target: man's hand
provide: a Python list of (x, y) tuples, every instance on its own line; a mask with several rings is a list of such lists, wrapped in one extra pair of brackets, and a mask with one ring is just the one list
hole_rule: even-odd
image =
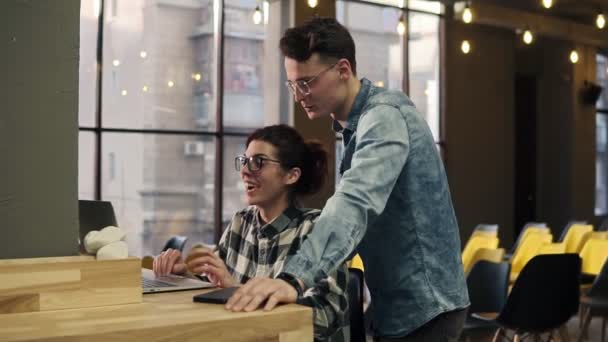
[(249, 281), (233, 294), (226, 304), (226, 309), (234, 312), (243, 311), (249, 312), (257, 309), (264, 305), (264, 311), (272, 310), (278, 303), (295, 303), (297, 299), (297, 293), (296, 289), (286, 282), (280, 279), (260, 278), (254, 278)]

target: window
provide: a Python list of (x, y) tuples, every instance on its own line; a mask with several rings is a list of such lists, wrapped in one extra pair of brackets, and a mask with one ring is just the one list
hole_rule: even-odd
[(597, 109), (596, 124), (596, 179), (595, 216), (603, 216), (608, 215), (608, 91), (605, 90), (608, 89), (608, 57), (604, 55), (597, 55), (597, 83), (601, 85), (604, 89), (596, 105)]
[[(81, 6), (81, 43), (79, 125), (79, 198), (107, 200), (113, 203), (119, 225), (127, 231), (130, 254), (138, 256), (157, 254), (171, 235), (185, 235), (193, 242), (215, 243), (222, 229), (236, 211), (244, 206), (240, 178), (233, 166), (233, 157), (243, 152), (245, 139), (252, 130), (274, 120), (265, 116), (265, 106), (278, 107), (278, 98), (266, 99), (264, 93), (278, 93), (282, 90), (266, 77), (264, 44), (278, 45), (265, 39), (269, 16), (258, 26), (251, 19), (258, 0), (224, 0), (224, 27), (223, 90), (216, 94), (217, 66), (215, 45), (214, 0), (187, 1), (163, 0), (107, 0), (103, 9), (95, 8), (96, 1), (83, 2)], [(222, 102), (223, 122), (218, 130), (218, 119), (217, 100)], [(98, 63), (102, 69), (101, 78), (97, 78)], [(98, 57), (99, 45), (103, 53)], [(221, 206), (216, 203), (221, 196)]]

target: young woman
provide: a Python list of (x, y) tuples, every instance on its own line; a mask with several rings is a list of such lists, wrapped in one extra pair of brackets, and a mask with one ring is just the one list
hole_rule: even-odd
[[(297, 204), (298, 195), (312, 194), (319, 190), (327, 176), (327, 154), (317, 142), (305, 142), (296, 130), (286, 125), (276, 125), (261, 128), (250, 135), (247, 140), (245, 155), (235, 157), (235, 169), (239, 171), (245, 187), (245, 195), (249, 207), (236, 213), (224, 233), (215, 251), (195, 248), (185, 261), (178, 250), (167, 250), (154, 259), (154, 270), (157, 275), (184, 274), (189, 270), (196, 274), (204, 273), (216, 285), (222, 287), (238, 286), (255, 277), (274, 277), (280, 273), (286, 258), (296, 253), (306, 236), (310, 233), (319, 214), (319, 210), (300, 208)], [(344, 327), (348, 325), (346, 312), (348, 300), (346, 295), (347, 271), (344, 265), (327, 277), (317, 281), (315, 286), (296, 296), (298, 303), (313, 307), (315, 341), (344, 341)]]

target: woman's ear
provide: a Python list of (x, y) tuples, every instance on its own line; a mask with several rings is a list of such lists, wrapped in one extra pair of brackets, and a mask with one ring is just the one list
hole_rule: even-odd
[(297, 167), (293, 167), (295, 168), (292, 168), (286, 173), (285, 178), (285, 184), (287, 185), (291, 185), (296, 183), (299, 179), (301, 175), (301, 169)]

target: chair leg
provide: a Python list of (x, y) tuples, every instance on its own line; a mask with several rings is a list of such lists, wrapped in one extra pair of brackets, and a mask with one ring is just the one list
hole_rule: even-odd
[(591, 314), (590, 310), (588, 310), (585, 315), (582, 329), (579, 332), (579, 337), (578, 341), (581, 342), (585, 339), (587, 330), (591, 320)]
[(602, 324), (601, 337), (601, 341), (604, 342), (606, 330), (606, 325), (607, 319), (605, 317), (601, 320), (603, 321)]
[(516, 331), (515, 335), (514, 333), (513, 342), (520, 342), (520, 338), (518, 333)]
[(502, 328), (498, 328), (495, 333), (493, 338), (492, 342), (499, 342), (498, 337), (502, 335), (502, 330), (503, 330)]

